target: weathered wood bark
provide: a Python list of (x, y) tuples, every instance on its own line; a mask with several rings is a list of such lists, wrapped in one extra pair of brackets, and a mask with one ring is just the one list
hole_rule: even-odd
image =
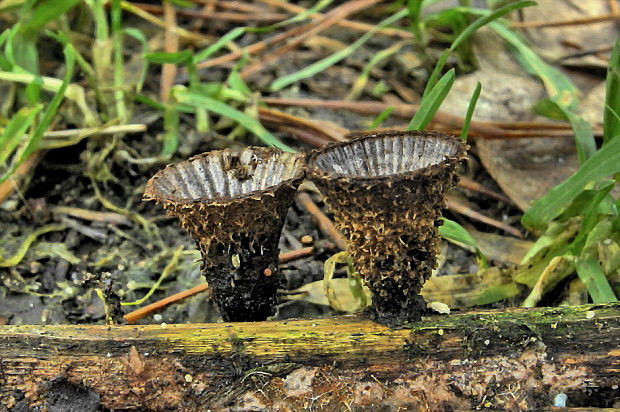
[(549, 407), (558, 393), (568, 395), (568, 406), (612, 406), (620, 401), (620, 304), (499, 311), (482, 311), (431, 317), (402, 329), (390, 329), (353, 315), (326, 319), (252, 323), (122, 326), (0, 326), (0, 407), (47, 406), (50, 411), (89, 411), (97, 408), (151, 410), (221, 410), (300, 410), (304, 408), (331, 410), (379, 410), (415, 409), (432, 411), (494, 407), (518, 410)]

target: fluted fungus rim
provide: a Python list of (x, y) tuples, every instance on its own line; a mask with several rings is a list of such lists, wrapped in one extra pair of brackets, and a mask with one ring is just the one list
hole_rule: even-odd
[[(248, 146), (238, 149), (233, 149), (229, 148), (218, 150), (214, 150), (202, 153), (183, 161), (168, 164), (149, 179), (145, 187), (142, 200), (145, 201), (154, 201), (157, 203), (172, 203), (180, 205), (202, 204), (206, 206), (224, 205), (236, 202), (241, 202), (250, 199), (256, 199), (265, 196), (272, 196), (279, 188), (289, 186), (295, 186), (305, 178), (308, 155), (303, 151), (292, 153), (284, 152), (277, 148), (258, 146)], [(281, 155), (286, 153), (297, 158), (296, 161), (300, 162), (294, 176), (290, 178), (281, 180), (280, 182), (264, 189), (255, 190), (245, 193), (233, 196), (204, 197), (192, 198), (182, 198), (169, 195), (163, 196), (159, 190), (155, 188), (156, 181), (170, 169), (181, 163), (189, 163), (206, 157), (215, 156), (225, 152), (228, 153), (236, 153), (248, 149), (264, 153), (269, 155), (274, 154)]]
[[(419, 175), (428, 175), (430, 172), (442, 170), (450, 165), (466, 158), (469, 146), (466, 144), (457, 136), (440, 132), (428, 131), (383, 131), (379, 132), (366, 132), (354, 133), (349, 135), (350, 139), (346, 141), (342, 142), (331, 143), (313, 151), (308, 159), (306, 169), (306, 176), (310, 179), (366, 183), (377, 183), (387, 181), (395, 182), (396, 181), (410, 179)], [(355, 142), (367, 140), (376, 140), (388, 138), (400, 138), (398, 137), (413, 136), (417, 138), (434, 138), (443, 140), (455, 144), (456, 152), (452, 155), (445, 155), (442, 161), (410, 171), (374, 176), (362, 176), (350, 173), (341, 173), (332, 171), (328, 171), (319, 167), (316, 162), (320, 156), (337, 148), (347, 146)]]

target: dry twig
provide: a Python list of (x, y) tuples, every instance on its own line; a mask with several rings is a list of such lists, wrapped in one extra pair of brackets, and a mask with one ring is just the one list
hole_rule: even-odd
[[(187, 298), (208, 290), (208, 283), (204, 283), (190, 289), (180, 292), (138, 309), (124, 315), (124, 319), (129, 323), (134, 323), (156, 311), (161, 310), (168, 305), (179, 302)], [(284, 263), (305, 257), (311, 255), (314, 251), (314, 247), (308, 247), (279, 254), (279, 259), (280, 263)]]
[(446, 206), (453, 211), (466, 216), (472, 219), (489, 225), (495, 227), (522, 239), (524, 238), (523, 234), (515, 228), (509, 225), (484, 215), (470, 208), (462, 203), (457, 199), (448, 195), (446, 199)]
[[(171, 1), (163, 1), (163, 9), (165, 26), (164, 43), (164, 51), (171, 53), (176, 53), (178, 50), (178, 37), (176, 31), (176, 12), (174, 6)], [(170, 91), (174, 83), (177, 71), (177, 65), (170, 63), (164, 63), (162, 67), (160, 85), (160, 100), (164, 102), (168, 102), (170, 95)]]
[(302, 206), (307, 212), (313, 216), (318, 227), (323, 234), (337, 245), (341, 250), (346, 250), (346, 245), (343, 239), (331, 220), (324, 214), (307, 193), (300, 192), (297, 197)]

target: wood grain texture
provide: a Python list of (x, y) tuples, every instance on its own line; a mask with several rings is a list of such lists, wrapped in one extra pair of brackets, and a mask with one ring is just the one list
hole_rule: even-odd
[(47, 406), (49, 410), (94, 410), (98, 408), (148, 410), (300, 410), (306, 408), (329, 410), (394, 410), (416, 408), (420, 410), (445, 410), (483, 408), (529, 409), (550, 407), (556, 394), (567, 393), (569, 406), (613, 406), (620, 401), (620, 304), (592, 306), (482, 311), (430, 317), (401, 329), (391, 329), (356, 316), (271, 322), (214, 324), (111, 326), (96, 325), (0, 326), (0, 407)]

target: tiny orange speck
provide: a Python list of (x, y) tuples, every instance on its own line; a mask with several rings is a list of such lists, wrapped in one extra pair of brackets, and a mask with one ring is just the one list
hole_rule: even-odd
[(268, 277), (272, 275), (272, 270), (270, 268), (266, 268), (265, 270), (264, 268), (263, 274)]

